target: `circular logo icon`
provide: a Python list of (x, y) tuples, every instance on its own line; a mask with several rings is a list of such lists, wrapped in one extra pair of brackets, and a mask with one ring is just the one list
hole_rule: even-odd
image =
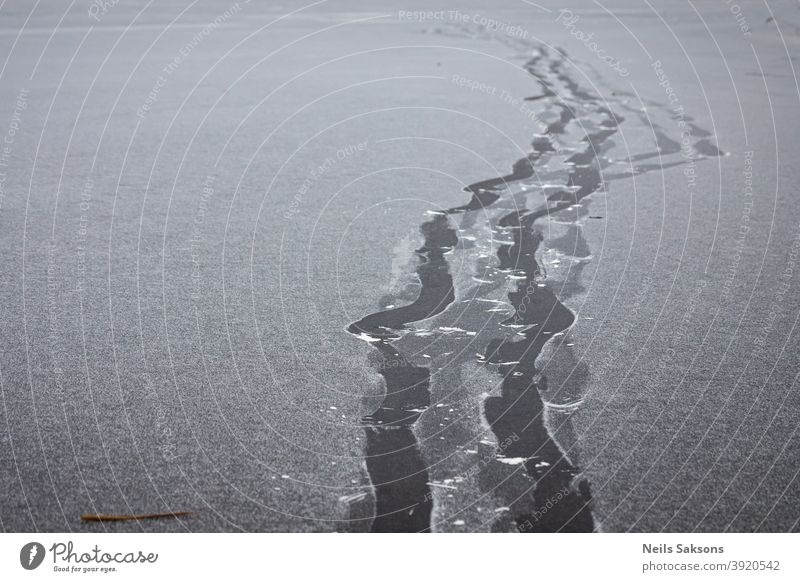
[(45, 549), (43, 545), (37, 542), (29, 542), (23, 546), (20, 552), (20, 562), (23, 568), (27, 570), (32, 570), (38, 567), (43, 562), (45, 555)]

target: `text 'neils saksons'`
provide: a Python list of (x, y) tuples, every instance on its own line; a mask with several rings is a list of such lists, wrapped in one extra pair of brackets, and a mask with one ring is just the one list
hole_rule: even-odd
[(693, 544), (686, 545), (680, 544), (673, 546), (666, 544), (643, 544), (642, 549), (643, 553), (715, 553), (720, 554), (724, 553), (724, 547), (720, 546), (697, 546)]

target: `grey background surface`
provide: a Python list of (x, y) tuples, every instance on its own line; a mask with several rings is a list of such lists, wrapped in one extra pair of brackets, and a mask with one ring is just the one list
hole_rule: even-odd
[[(519, 49), (490, 36), (461, 34), (445, 23), (400, 18), (398, 11), (440, 7), (329, 1), (310, 6), (215, 2), (119, 2), (90, 18), (90, 4), (6, 2), (0, 7), (0, 139), (5, 139), (0, 227), (0, 525), (4, 531), (333, 531), (345, 527), (348, 497), (369, 491), (359, 419), (367, 412), (362, 397), (382, 390), (368, 358), (370, 347), (344, 332), (345, 325), (374, 310), (380, 297), (396, 285), (419, 242), (418, 226), (426, 210), (462, 204), (465, 184), (502, 173), (529, 147), (533, 123), (493, 95), (458, 87), (454, 73), (526, 97), (538, 89), (521, 67)], [(556, 433), (592, 484), (595, 515), (605, 531), (797, 531), (800, 496), (797, 375), (798, 245), (798, 86), (794, 71), (800, 39), (800, 13), (795, 2), (741, 3), (751, 34), (744, 35), (726, 3), (573, 2), (581, 27), (631, 72), (622, 78), (555, 20), (561, 3), (543, 2), (544, 9), (513, 0), (440, 6), (519, 25), (530, 41), (565, 48), (583, 85), (597, 92), (632, 91), (644, 100), (667, 101), (651, 63), (659, 59), (683, 107), (729, 156), (702, 160), (691, 192), (681, 166), (616, 182), (589, 203), (602, 220), (587, 221), (583, 230), (593, 257), (582, 272), (583, 290), (565, 302), (579, 315), (570, 335), (576, 356), (587, 371), (581, 409)], [(463, 514), (436, 513), (437, 531), (488, 530), (493, 500), (466, 489)], [(83, 524), (80, 513), (145, 513), (192, 510), (191, 519), (117, 524)], [(623, 124), (618, 152), (652, 150), (652, 132)], [(474, 398), (460, 408), (479, 424), (481, 395), (493, 381), (476, 366), (470, 373)], [(546, 369), (551, 385), (577, 381), (555, 354)], [(746, 210), (745, 153), (752, 153), (752, 210)], [(339, 159), (335, 152), (362, 142), (366, 146)], [(433, 398), (446, 398), (448, 386), (432, 386)], [(222, 16), (223, 20), (207, 35), (203, 27)], [(168, 74), (163, 69), (179, 55), (182, 61)], [(429, 137), (424, 145), (395, 137)], [(330, 169), (311, 174), (331, 157)]]

